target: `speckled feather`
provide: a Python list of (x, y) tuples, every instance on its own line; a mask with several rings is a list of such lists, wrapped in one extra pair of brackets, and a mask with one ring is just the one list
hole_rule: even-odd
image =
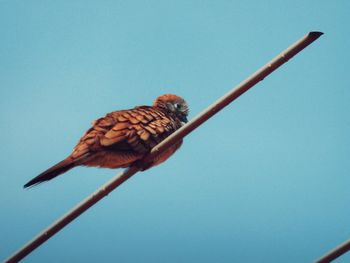
[(136, 160), (140, 159), (144, 154), (148, 152), (157, 144), (181, 126), (181, 121), (168, 117), (162, 111), (154, 107), (142, 106), (130, 110), (116, 111), (108, 114), (104, 117), (95, 121), (93, 125), (80, 140), (74, 149), (71, 157), (78, 160), (82, 157), (84, 157), (79, 163), (82, 165), (112, 168), (126, 167)]

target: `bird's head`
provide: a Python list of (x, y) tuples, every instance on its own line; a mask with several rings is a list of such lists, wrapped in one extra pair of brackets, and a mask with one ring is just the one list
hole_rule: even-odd
[(153, 105), (155, 107), (157, 107), (163, 110), (179, 119), (182, 123), (187, 123), (187, 118), (189, 110), (186, 101), (182, 98), (176, 95), (172, 94), (166, 94), (158, 97), (155, 101)]

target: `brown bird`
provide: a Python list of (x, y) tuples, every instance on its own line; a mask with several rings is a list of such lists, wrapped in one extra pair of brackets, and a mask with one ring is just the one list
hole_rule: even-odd
[[(88, 166), (108, 168), (123, 168), (140, 164), (140, 160), (156, 145), (187, 122), (188, 106), (184, 99), (176, 95), (170, 94), (166, 94), (157, 98), (152, 106), (139, 106), (132, 109), (116, 111), (109, 113), (104, 117), (94, 121), (91, 128), (84, 134), (68, 157), (42, 173), (25, 184), (24, 188), (31, 186), (50, 180), (59, 175), (77, 166)], [(172, 146), (158, 157), (139, 169), (144, 170), (161, 163), (168, 159), (182, 144), (182, 140)]]

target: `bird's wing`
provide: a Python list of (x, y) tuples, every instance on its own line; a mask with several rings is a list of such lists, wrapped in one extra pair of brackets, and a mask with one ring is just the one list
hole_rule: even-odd
[(135, 109), (123, 112), (122, 114), (116, 117), (117, 121), (115, 124), (100, 140), (101, 146), (121, 150), (131, 150), (140, 153), (145, 153), (149, 151), (157, 144), (175, 130), (176, 128), (173, 124), (173, 120), (165, 115), (164, 113), (151, 107), (137, 107)]
[(107, 114), (106, 116), (95, 121), (93, 125), (80, 140), (76, 147), (73, 149), (72, 157), (75, 158), (96, 152), (108, 150), (108, 151), (143, 154), (149, 151), (162, 140), (177, 129), (173, 119), (167, 116), (162, 112), (152, 107), (142, 106), (129, 110), (117, 111)]

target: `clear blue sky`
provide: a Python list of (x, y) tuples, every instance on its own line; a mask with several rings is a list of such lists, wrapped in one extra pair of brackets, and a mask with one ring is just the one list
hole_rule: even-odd
[[(0, 179), (0, 259), (5, 258), (119, 171), (105, 169), (77, 168), (50, 182), (29, 190), (21, 189), (24, 183), (68, 155), (75, 144), (93, 120), (111, 111), (151, 103), (159, 94), (174, 93), (183, 96), (189, 103), (192, 117), (303, 35), (313, 30), (326, 32), (319, 40), (186, 138), (183, 148), (165, 164), (137, 175), (26, 258), (25, 262), (294, 262), (310, 262), (331, 248), (350, 237), (350, 138), (350, 90), (348, 82), (350, 54), (350, 1), (344, 1), (158, 1), (16, 1), (2, 0), (0, 4), (0, 159), (2, 169)], [(350, 256), (345, 256), (340, 262), (349, 262)]]

